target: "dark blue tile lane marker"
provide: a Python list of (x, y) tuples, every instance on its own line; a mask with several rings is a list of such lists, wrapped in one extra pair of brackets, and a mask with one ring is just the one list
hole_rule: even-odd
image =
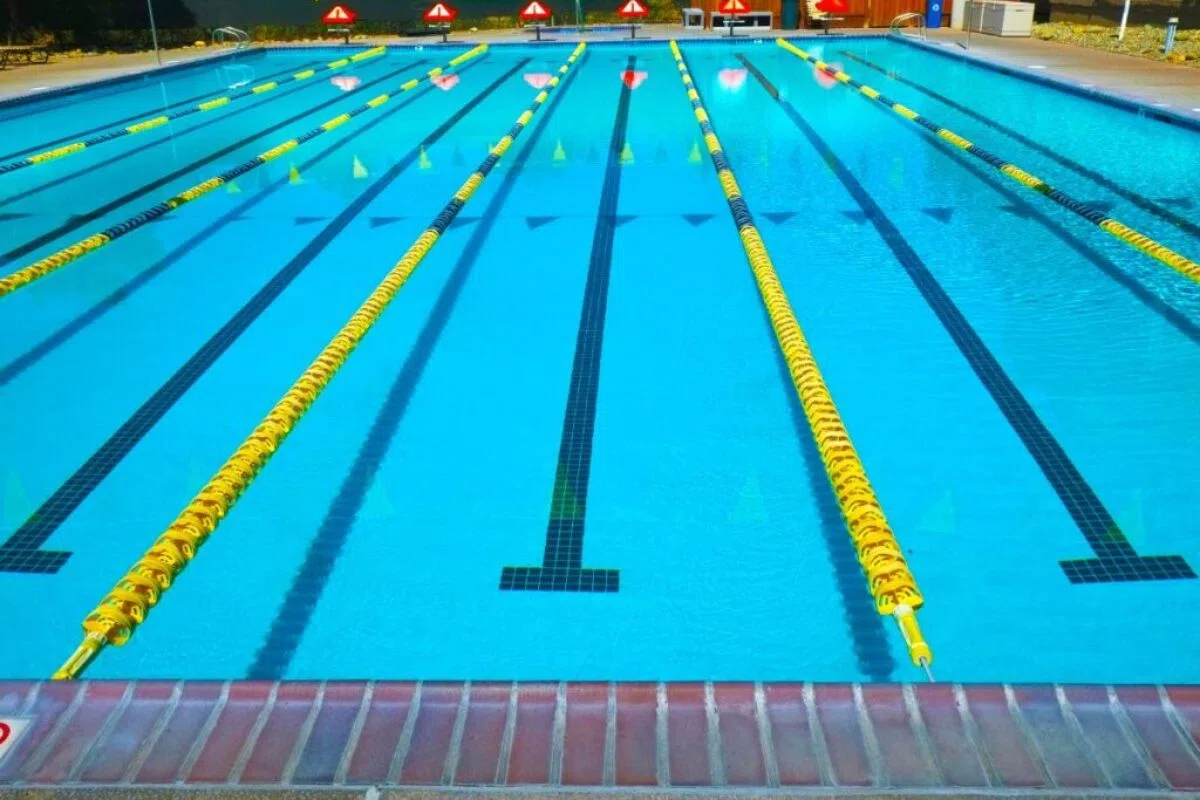
[[(319, 84), (313, 83), (300, 83), (276, 93), (272, 92), (255, 102), (255, 98), (249, 98), (250, 105), (241, 105), (227, 113), (210, 116), (198, 124), (177, 132), (164, 131), (160, 138), (149, 138), (142, 144), (37, 185), (0, 199), (0, 208), (4, 207), (64, 184), (83, 176), (131, 157), (175, 141), (189, 134), (220, 123), (234, 117), (257, 110)], [(68, 217), (67, 224), (80, 225), (95, 219), (87, 214), (75, 214)], [(429, 59), (423, 59), (402, 69), (408, 69), (424, 63)]]
[[(993, 119), (944, 95), (848, 51), (842, 50), (842, 55), (940, 102), (1035, 151), (1124, 198), (1144, 210), (1193, 236), (1200, 236), (1200, 226), (1133, 190), (1125, 187), (1102, 174), (1070, 158), (1051, 147), (1040, 143), (1016, 130)], [(1111, 208), (1112, 204), (1090, 203), (1093, 208), (1106, 212)]]
[[(12, 361), (0, 368), (0, 389), (122, 303), (154, 278), (163, 273), (232, 222), (248, 219), (244, 213), (268, 198), (276, 191), (289, 184), (288, 176), (284, 176), (275, 180), (186, 240), (153, 265), (134, 276), (97, 303), (74, 318)], [(393, 107), (389, 105), (378, 117), (374, 117), (351, 133), (300, 164), (298, 168), (303, 173), (340, 150), (359, 136), (372, 129), (432, 91), (433, 85), (427, 84)], [(478, 62), (473, 60), (459, 68), (460, 74)]]
[[(118, 120), (112, 121), (17, 151), (0, 155), (0, 162), (7, 161), (80, 139), (93, 134), (200, 101), (207, 97), (224, 94), (228, 88), (214, 90), (148, 110), (144, 110)], [(256, 81), (267, 82), (283, 76), (315, 67), (324, 62), (319, 59), (288, 68), (255, 79)]]
[[(625, 143), (632, 89), (623, 81), (610, 142), (592, 245), (561, 438), (541, 566), (506, 566), (501, 571), (500, 590), (596, 592), (618, 592), (619, 570), (583, 568), (583, 551), (587, 503), (604, 330), (616, 227), (622, 222), (617, 213), (621, 176), (621, 153)], [(627, 58), (627, 70), (635, 69), (636, 57)]]
[(42, 545), (172, 407), (239, 338), (249, 327), (361, 212), (420, 156), (421, 148), (430, 146), (527, 63), (527, 59), (513, 66), (464, 105), (357, 197), (293, 258), (200, 348), (73, 474), (31, 516), (0, 548), (0, 572), (55, 573), (70, 556), (69, 552), (40, 550)]
[(955, 304), (898, 229), (840, 159), (788, 100), (781, 97), (776, 88), (744, 55), (738, 58), (785, 112), (817, 152), (829, 163), (839, 181), (861, 208), (970, 365), (1042, 471), (1095, 554), (1095, 558), (1060, 561), (1071, 583), (1192, 579), (1197, 576), (1181, 556), (1140, 556), (1061, 446)]
[(374, 420), (371, 427), (307, 551), (278, 612), (245, 677), (251, 680), (283, 680), (373, 483), (428, 364), (464, 288), (515, 185), (566, 91), (586, 62), (588, 49), (583, 58), (568, 74), (537, 118), (527, 143), (518, 152), (481, 217), (440, 292)]
[[(83, 214), (75, 215), (64, 223), (7, 252), (0, 256), (0, 266), (5, 265), (112, 211), (193, 171), (217, 160), (261, 138), (346, 99), (351, 93), (342, 93), (323, 102), (306, 108), (296, 114), (211, 153)], [(206, 125), (225, 120), (239, 113), (260, 109), (265, 104), (303, 90), (317, 84), (304, 84), (256, 105), (246, 106), (201, 124)], [(410, 63), (358, 87), (355, 92), (361, 92), (391, 79), (415, 66)], [(90, 170), (121, 159), (158, 142), (153, 142), (136, 150), (125, 153), (88, 168)], [(65, 176), (46, 185), (56, 185), (72, 176)]]

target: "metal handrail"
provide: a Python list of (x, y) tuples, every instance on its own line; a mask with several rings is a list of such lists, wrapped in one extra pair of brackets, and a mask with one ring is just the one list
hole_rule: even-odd
[(248, 46), (250, 42), (250, 36), (246, 31), (229, 26), (214, 29), (211, 33), (211, 40), (214, 45), (219, 44), (224, 45), (227, 39), (232, 38), (235, 43), (235, 49), (242, 49)]
[(899, 27), (901, 22), (914, 19), (918, 21), (918, 27), (920, 38), (928, 40), (925, 18), (923, 14), (916, 12), (907, 12), (896, 16), (891, 22), (889, 29), (891, 34), (899, 35), (901, 32)]

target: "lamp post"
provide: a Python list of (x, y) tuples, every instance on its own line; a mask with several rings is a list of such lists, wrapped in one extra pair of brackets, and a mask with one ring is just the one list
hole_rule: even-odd
[(161, 54), (159, 50), (156, 27), (152, 3), (152, 0), (147, 0), (147, 5), (154, 49), (158, 65), (161, 66), (162, 64)]

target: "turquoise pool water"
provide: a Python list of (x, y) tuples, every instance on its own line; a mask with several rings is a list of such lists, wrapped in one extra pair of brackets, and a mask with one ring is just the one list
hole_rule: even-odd
[[(92, 677), (917, 680), (891, 622), (875, 614), (666, 43), (593, 45), (551, 97), (261, 476), (126, 647), (108, 649), (88, 674)], [(808, 338), (928, 603), (920, 613), (941, 680), (1198, 681), (1200, 644), (1190, 631), (1200, 580), (1164, 577), (1145, 557), (1172, 556), (1199, 567), (1200, 287), (823, 75), (769, 41), (685, 45), (686, 60)], [(267, 412), (475, 168), (571, 51), (555, 45), (493, 48), (452, 75), (402, 95), (0, 301), (0, 600), (14, 622), (0, 655), (0, 676), (48, 676), (79, 642), (79, 623)], [(891, 41), (833, 37), (808, 48), (900, 102), (1192, 258), (1200, 252), (1200, 133)], [(467, 50), (466, 46), (405, 48), (0, 178), (4, 275), (327, 121)], [(109, 122), (120, 125), (337, 58), (341, 50), (280, 50), (64, 98), (0, 108), (0, 152), (9, 160)], [(503, 568), (537, 566), (548, 556), (593, 574), (600, 591), (514, 590), (501, 584)], [(1114, 582), (1072, 582), (1061, 561), (1096, 558)]]

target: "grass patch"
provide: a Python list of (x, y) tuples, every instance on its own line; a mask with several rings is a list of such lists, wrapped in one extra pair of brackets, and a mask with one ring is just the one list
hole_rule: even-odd
[(1200, 68), (1200, 30), (1181, 30), (1177, 32), (1174, 48), (1169, 55), (1164, 55), (1162, 51), (1165, 40), (1165, 28), (1157, 26), (1128, 26), (1123, 42), (1117, 40), (1117, 27), (1060, 22), (1038, 23), (1034, 26), (1033, 37), (1040, 39), (1140, 57), (1153, 60), (1186, 65)]

